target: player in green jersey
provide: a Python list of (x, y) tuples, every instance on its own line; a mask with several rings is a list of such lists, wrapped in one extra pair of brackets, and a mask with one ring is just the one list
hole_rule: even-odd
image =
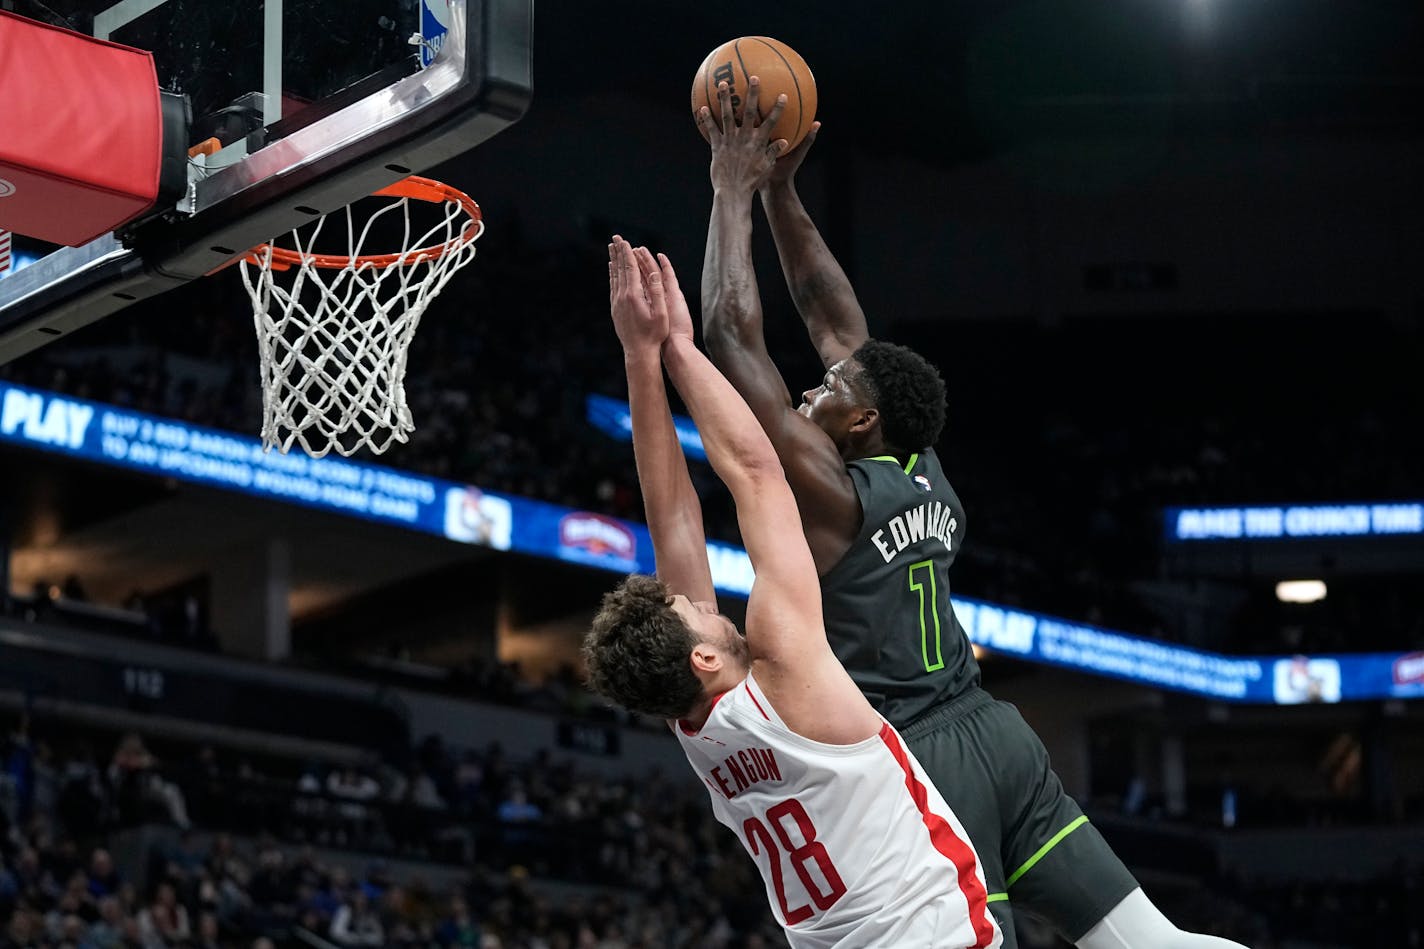
[[(798, 502), (804, 531), (821, 578), (824, 620), (831, 646), (867, 697), (903, 734), (942, 794), (963, 822), (984, 863), (993, 908), (1005, 934), (1005, 947), (1015, 946), (1011, 904), (1042, 918), (1083, 949), (1245, 949), (1234, 942), (1179, 931), (1153, 904), (1053, 773), (1045, 748), (1014, 707), (986, 694), (968, 642), (949, 605), (948, 570), (964, 538), (967, 519), (932, 450), (944, 424), (944, 383), (927, 361), (907, 348), (871, 339), (855, 292), (803, 207), (793, 177), (820, 128), (817, 122), (802, 147), (778, 163), (773, 108), (766, 123), (736, 124), (725, 83), (719, 89), (720, 127), (707, 109), (698, 118), (711, 143), (713, 200), (702, 283), (703, 341), (713, 361), (749, 404), (777, 451)], [(793, 401), (766, 348), (751, 249), (752, 203), (758, 192), (770, 223), (787, 283), (825, 369), (820, 385)], [(759, 116), (755, 78), (746, 95), (745, 115)]]

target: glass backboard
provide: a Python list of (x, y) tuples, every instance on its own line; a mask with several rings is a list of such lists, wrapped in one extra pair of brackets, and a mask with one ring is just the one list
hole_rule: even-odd
[(221, 149), (190, 161), (188, 193), (171, 208), (133, 228), (74, 247), (56, 248), (0, 280), (0, 364), (118, 310), (220, 268), (249, 247), (471, 149), (521, 118), (532, 97), (532, 0), (118, 0), (14, 0), (15, 13), (153, 52), (159, 87), (188, 97), (192, 116), (189, 146), (217, 137)]

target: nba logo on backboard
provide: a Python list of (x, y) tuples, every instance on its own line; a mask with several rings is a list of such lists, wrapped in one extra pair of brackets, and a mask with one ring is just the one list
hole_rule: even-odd
[(450, 10), (448, 0), (421, 0), (421, 34), (423, 42), (420, 48), (420, 62), (423, 67), (430, 66), (442, 47), (450, 25)]

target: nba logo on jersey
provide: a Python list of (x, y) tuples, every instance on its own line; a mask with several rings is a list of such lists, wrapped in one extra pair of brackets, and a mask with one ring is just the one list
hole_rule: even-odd
[(450, 27), (450, 10), (448, 0), (421, 0), (421, 36), (423, 41), (420, 47), (420, 60), (422, 67), (430, 66), (440, 50)]
[(930, 481), (926, 476), (921, 474), (922, 475), (915, 475), (913, 478), (914, 483), (922, 490), (927, 493), (931, 491), (932, 487)]

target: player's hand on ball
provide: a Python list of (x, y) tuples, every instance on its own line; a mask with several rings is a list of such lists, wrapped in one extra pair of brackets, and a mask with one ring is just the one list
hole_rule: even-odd
[(724, 82), (718, 83), (718, 103), (721, 114), (721, 128), (713, 118), (709, 109), (703, 109), (698, 116), (712, 147), (711, 177), (714, 189), (729, 188), (749, 193), (757, 189), (768, 177), (787, 145), (785, 138), (772, 138), (773, 131), (785, 107), (786, 95), (780, 95), (765, 119), (759, 121), (759, 100), (760, 84), (757, 77), (751, 77), (741, 125), (736, 122), (729, 86)]
[(817, 137), (821, 123), (813, 122), (809, 131), (801, 143), (794, 149), (786, 153), (775, 162), (772, 170), (762, 184), (763, 188), (790, 183), (803, 162), (808, 151)]
[[(668, 335), (668, 311), (666, 305), (653, 306), (651, 289), (636, 259), (633, 248), (621, 236), (615, 235), (609, 247), (610, 308), (615, 330), (626, 354), (651, 354), (656, 357)], [(656, 274), (656, 295), (662, 298), (661, 274)]]
[(690, 342), (694, 340), (694, 330), (691, 314), (674, 269), (666, 255), (660, 253), (655, 257), (644, 247), (635, 249), (635, 256), (641, 270), (655, 316), (661, 307), (667, 318), (669, 341), (678, 336), (684, 337)]

